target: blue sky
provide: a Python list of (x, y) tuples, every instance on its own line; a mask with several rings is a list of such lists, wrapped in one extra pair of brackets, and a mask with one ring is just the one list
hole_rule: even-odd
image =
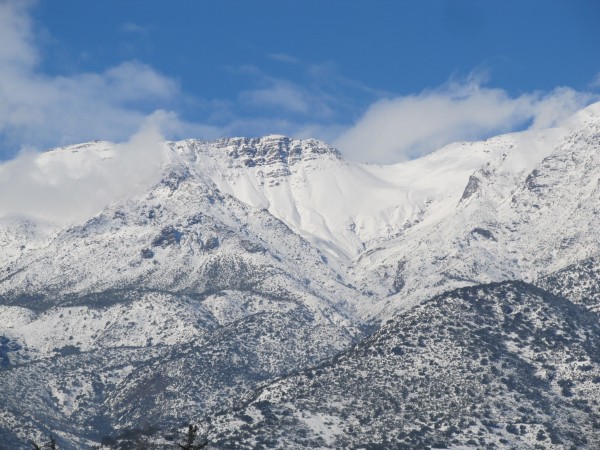
[(474, 139), (531, 126), (551, 126), (571, 112), (597, 99), (600, 89), (600, 2), (593, 0), (570, 1), (367, 1), (339, 0), (271, 1), (64, 0), (14, 1), (0, 0), (0, 159), (12, 158), (23, 148), (41, 149), (93, 139), (125, 140), (146, 123), (156, 124), (166, 138), (211, 138), (233, 135), (258, 135), (276, 133), (324, 139), (340, 147), (349, 158), (377, 162), (391, 162), (414, 157), (457, 139)]

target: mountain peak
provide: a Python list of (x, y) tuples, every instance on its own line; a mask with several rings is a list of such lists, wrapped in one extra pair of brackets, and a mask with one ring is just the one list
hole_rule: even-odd
[(331, 159), (342, 160), (341, 153), (333, 147), (321, 141), (313, 139), (300, 140), (281, 135), (266, 135), (268, 136), (251, 138), (243, 137), (223, 138), (212, 141), (186, 140), (172, 143), (171, 147), (183, 153), (187, 150), (195, 154), (202, 153), (221, 159), (225, 155), (231, 160), (239, 161), (245, 167), (266, 166), (283, 163), (290, 166), (302, 161), (314, 160), (325, 157)]

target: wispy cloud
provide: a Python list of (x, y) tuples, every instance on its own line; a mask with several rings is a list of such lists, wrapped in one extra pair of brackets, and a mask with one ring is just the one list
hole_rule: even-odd
[(274, 53), (267, 55), (269, 59), (280, 62), (285, 64), (296, 65), (301, 64), (301, 61), (297, 58), (291, 55), (290, 55), (283, 53)]
[(595, 77), (591, 83), (590, 82), (590, 87), (595, 88), (600, 88), (600, 71)]
[(323, 120), (327, 121), (335, 118), (337, 101), (325, 93), (286, 80), (261, 75), (261, 87), (241, 91), (238, 97), (241, 106), (253, 106), (254, 112), (272, 114), (269, 109), (277, 110), (295, 114), (301, 117), (295, 117), (295, 121), (302, 121), (302, 117), (309, 117), (314, 120)]
[(311, 105), (310, 100), (305, 92), (297, 86), (295, 86), (291, 83), (280, 80), (275, 80), (268, 87), (259, 89), (247, 90), (240, 93), (240, 97), (241, 101), (256, 106), (261, 106), (274, 107), (293, 112), (300, 113), (307, 113), (310, 109)]
[(125, 22), (119, 27), (119, 31), (123, 33), (140, 34), (145, 34), (148, 32), (148, 28), (144, 26), (137, 24), (133, 22)]
[(227, 103), (229, 123), (222, 122), (223, 129), (236, 134), (248, 134), (257, 135), (259, 131), (273, 125), (269, 133), (289, 134), (295, 137), (305, 137), (307, 130), (319, 131), (318, 135), (311, 136), (322, 139), (330, 138), (348, 122), (349, 118), (356, 117), (363, 109), (365, 105), (381, 97), (383, 93), (346, 78), (339, 74), (335, 66), (327, 63), (307, 63), (288, 55), (267, 55), (270, 59), (274, 58), (295, 66), (296, 81), (272, 75), (252, 64), (229, 69), (232, 75), (245, 78), (246, 85), (251, 86), (239, 92), (236, 101)]

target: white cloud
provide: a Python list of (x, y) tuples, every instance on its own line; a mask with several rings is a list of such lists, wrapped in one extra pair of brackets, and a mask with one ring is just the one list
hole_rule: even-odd
[[(81, 73), (68, 76), (46, 76), (38, 70), (39, 57), (34, 41), (30, 10), (33, 2), (0, 0), (0, 145), (20, 151), (16, 157), (0, 164), (0, 216), (22, 215), (62, 222), (76, 221), (89, 217), (119, 198), (141, 192), (159, 179), (165, 155), (163, 148), (165, 139), (160, 132), (176, 135), (217, 137), (219, 130), (214, 127), (190, 123), (179, 119), (176, 114), (160, 109), (161, 105), (181, 96), (177, 82), (146, 65), (135, 61), (127, 61), (99, 73)], [(109, 159), (106, 152), (91, 151), (38, 153), (48, 147), (85, 142), (94, 139), (126, 141), (112, 146)]]
[(38, 59), (38, 55), (32, 44), (32, 31), (30, 18), (28, 14), (30, 8), (33, 2), (28, 0), (18, 1), (5, 0), (0, 2), (0, 68), (10, 64), (16, 68), (23, 67), (29, 67), (36, 63)]
[(383, 163), (389, 163), (412, 158), (428, 153), (454, 141), (477, 139), (499, 133), (507, 132), (531, 123), (533, 127), (548, 127), (553, 126), (590, 102), (594, 96), (590, 94), (577, 92), (569, 88), (558, 88), (547, 94), (533, 93), (511, 98), (504, 90), (481, 87), (481, 80), (472, 78), (463, 83), (451, 82), (437, 89), (425, 91), (419, 94), (379, 100), (372, 104), (358, 121), (339, 135), (334, 144), (351, 159)]
[[(46, 220), (59, 223), (74, 222), (88, 218), (102, 210), (106, 205), (119, 199), (141, 193), (150, 185), (160, 180), (161, 168), (165, 160), (164, 140), (159, 131), (160, 125), (164, 117), (162, 113), (158, 113), (145, 120), (141, 128), (126, 142), (114, 145), (96, 144), (97, 149), (87, 149), (41, 153), (33, 151), (24, 151), (17, 157), (0, 165), (0, 213), (0, 217), (23, 216)], [(105, 147), (110, 151), (102, 151)]]
[[(314, 120), (329, 121), (336, 115), (336, 107), (341, 107), (339, 99), (324, 92), (319, 86), (311, 85), (304, 86), (284, 79), (268, 76), (255, 67), (245, 67), (243, 72), (252, 76), (261, 87), (242, 91), (238, 96), (239, 105), (248, 106), (257, 109), (266, 108), (268, 113), (269, 109), (294, 115), (309, 117)], [(302, 122), (296, 118), (298, 124)]]
[(559, 87), (547, 94), (534, 96), (534, 100), (532, 103), (532, 123), (531, 128), (546, 128), (555, 127), (591, 102), (597, 100), (598, 96), (591, 93), (580, 92), (566, 87)]
[(40, 148), (95, 139), (123, 140), (128, 138), (154, 109), (159, 109), (180, 96), (179, 87), (175, 81), (144, 64), (133, 61), (128, 61), (99, 73), (82, 73), (69, 76), (46, 76), (38, 71), (39, 55), (33, 43), (32, 25), (29, 12), (32, 2), (2, 1), (0, 5), (0, 142), (6, 147), (16, 149), (24, 145)]

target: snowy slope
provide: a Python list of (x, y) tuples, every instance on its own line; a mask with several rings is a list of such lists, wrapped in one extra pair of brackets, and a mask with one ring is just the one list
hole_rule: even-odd
[(597, 317), (584, 309), (523, 282), (506, 282), (451, 291), (400, 314), (358, 345), (328, 362), (265, 385), (238, 408), (218, 417), (204, 427), (216, 448), (252, 449), (257, 448), (326, 448), (419, 449), (442, 448), (595, 449), (600, 439), (598, 428), (600, 417), (600, 327)]
[[(5, 387), (0, 397), (0, 437), (14, 448), (23, 448), (26, 439), (48, 428), (59, 434), (64, 449), (88, 448), (104, 436), (119, 435), (120, 430), (145, 426), (170, 426), (193, 415), (210, 414), (234, 401), (236, 394), (246, 393), (257, 383), (314, 364), (348, 347), (362, 334), (361, 323), (352, 316), (358, 302), (368, 299), (346, 284), (323, 255), (268, 212), (254, 209), (221, 192), (192, 167), (173, 163), (166, 166), (161, 180), (144, 194), (117, 202), (82, 224), (65, 226), (39, 246), (29, 245), (6, 265), (0, 287), (0, 383)], [(172, 392), (196, 392), (188, 401)]]
[[(360, 164), (344, 161), (335, 149), (316, 141), (299, 141), (276, 136), (254, 139), (225, 139), (214, 142), (184, 141), (173, 145), (185, 159), (192, 162), (222, 190), (253, 206), (266, 209), (326, 254), (358, 289), (384, 299), (374, 308), (367, 302), (360, 312), (363, 317), (389, 317), (393, 312), (444, 290), (464, 285), (512, 279), (533, 279), (598, 252), (600, 247), (595, 231), (594, 184), (598, 177), (596, 166), (599, 105), (593, 105), (572, 118), (560, 128), (528, 131), (501, 136), (481, 142), (453, 144), (420, 159), (389, 166)], [(531, 189), (535, 177), (552, 177), (556, 188), (543, 190), (544, 202), (552, 207), (547, 211), (539, 212), (535, 189)], [(556, 221), (568, 221), (551, 236), (543, 230)], [(582, 199), (580, 211), (572, 211), (570, 199), (574, 192)], [(567, 231), (582, 238), (564, 235)]]
[(583, 306), (597, 313), (600, 312), (600, 257), (592, 257), (575, 263), (565, 268), (544, 277), (536, 281), (536, 285), (541, 287), (548, 291), (566, 298), (575, 303)]
[[(537, 132), (533, 131), (491, 139), (488, 145), (502, 145), (505, 152), (473, 173), (452, 210), (437, 222), (420, 224), (407, 233), (361, 255), (356, 262), (355, 271), (372, 274), (373, 270), (387, 281), (390, 297), (364, 314), (385, 317), (402, 308), (446, 290), (462, 286), (512, 279), (532, 280), (580, 260), (597, 254), (600, 250), (600, 230), (596, 224), (600, 197), (600, 105), (596, 104), (578, 114), (562, 129)], [(522, 158), (530, 151), (531, 158)]]
[[(60, 314), (58, 307), (106, 308), (112, 305), (140, 300), (145, 305), (148, 291), (168, 296), (162, 301), (151, 301), (149, 306), (139, 306), (143, 311), (155, 303), (158, 307), (172, 296), (202, 297), (210, 311), (218, 316), (218, 321), (227, 322), (245, 314), (235, 310), (243, 307), (245, 300), (237, 298), (237, 305), (231, 305), (227, 295), (222, 295), (220, 302), (211, 297), (220, 292), (244, 291), (261, 298), (260, 306), (246, 306), (252, 313), (273, 309), (271, 299), (282, 298), (305, 305), (323, 322), (348, 325), (356, 304), (364, 299), (361, 294), (343, 284), (339, 275), (319, 252), (268, 213), (248, 207), (228, 195), (224, 195), (183, 166), (168, 166), (161, 181), (145, 195), (117, 203), (83, 224), (65, 228), (44, 246), (33, 248), (6, 266), (0, 289), (0, 298), (4, 305), (30, 308), (35, 311), (52, 310), (35, 318), (33, 328), (41, 326), (48, 317)], [(78, 314), (109, 318), (115, 313), (80, 310)], [(21, 330), (28, 322), (24, 321), (10, 327)], [(165, 311), (166, 316), (175, 315), (175, 311)]]
[(396, 236), (417, 222), (430, 220), (435, 221), (453, 209), (455, 201), (462, 192), (470, 174), (503, 150), (502, 145), (486, 145), (467, 143), (454, 144), (421, 159), (389, 166), (359, 164), (343, 160), (338, 151), (322, 142), (310, 140), (298, 141), (277, 135), (254, 139), (233, 138), (214, 142), (186, 141), (172, 144), (175, 149), (213, 181), (219, 189), (257, 208), (266, 209), (319, 248), (338, 258), (352, 259), (368, 247)]
[[(189, 174), (198, 185), (209, 186), (221, 195), (227, 194), (256, 209), (265, 209), (323, 253), (331, 267), (366, 292), (371, 291), (382, 297), (392, 294), (402, 282), (399, 278), (411, 278), (411, 273), (449, 272), (445, 279), (454, 278), (459, 282), (485, 282), (511, 278), (534, 278), (551, 255), (550, 241), (537, 231), (530, 235), (539, 237), (538, 247), (545, 249), (546, 256), (530, 263), (527, 259), (531, 252), (510, 236), (506, 236), (506, 242), (494, 245), (484, 241), (490, 227), (509, 229), (535, 221), (541, 228), (549, 216), (534, 209), (536, 204), (529, 189), (517, 189), (546, 166), (551, 173), (585, 146), (590, 155), (587, 162), (581, 161), (590, 171), (594, 172), (594, 134), (598, 124), (598, 105), (594, 105), (574, 118), (562, 128), (518, 133), (473, 143), (456, 143), (419, 159), (389, 166), (360, 164), (344, 161), (338, 151), (321, 142), (312, 140), (301, 141), (279, 136), (249, 139), (235, 138), (207, 142), (192, 140), (170, 143), (164, 150), (163, 158), (173, 170)], [(52, 159), (66, 161), (80, 170), (89, 166), (85, 159), (87, 153), (95, 165), (109, 164), (113, 156), (109, 143), (100, 142), (44, 154), (42, 163), (51, 174)], [(474, 253), (469, 260), (475, 267), (453, 272), (439, 267), (438, 260), (466, 251)], [(9, 250), (2, 256), (4, 267), (20, 253), (23, 237), (4, 232), (0, 237), (9, 243)], [(578, 184), (577, 171), (582, 169), (574, 162), (572, 167), (563, 167), (554, 182), (559, 182), (565, 170), (571, 170), (572, 184)], [(588, 239), (571, 262), (589, 255), (583, 253), (595, 243)], [(434, 252), (413, 271), (404, 260), (417, 260)], [(557, 158), (536, 169), (551, 153)], [(588, 190), (592, 189), (594, 173), (585, 174), (589, 177)], [(591, 224), (591, 216), (585, 212), (585, 223)], [(562, 263), (559, 258), (552, 270), (560, 268)], [(520, 213), (513, 203), (522, 202)], [(115, 189), (115, 201), (123, 196)], [(484, 230), (482, 234), (469, 234), (474, 230)], [(563, 196), (572, 192), (565, 186)], [(554, 214), (562, 208), (562, 203), (556, 206)]]

